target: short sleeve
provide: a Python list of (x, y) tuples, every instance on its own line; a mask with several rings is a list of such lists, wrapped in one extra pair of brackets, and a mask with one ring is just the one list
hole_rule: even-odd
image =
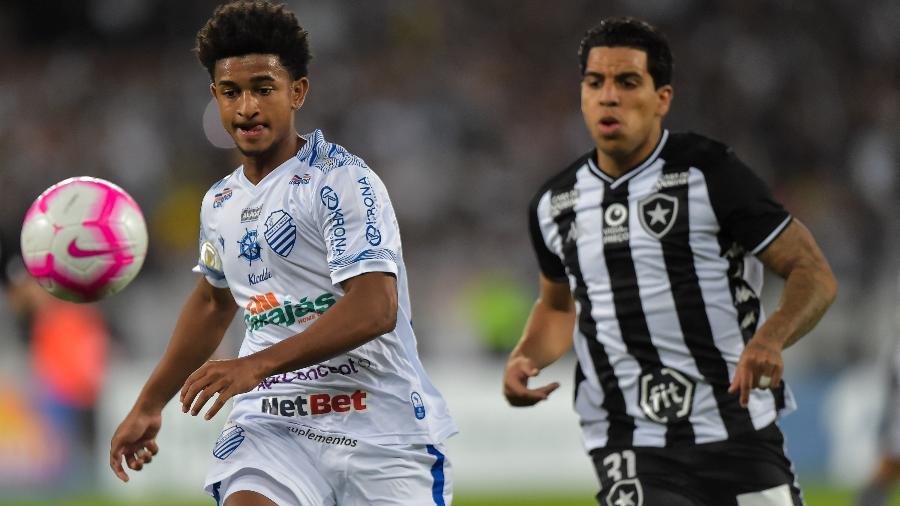
[(348, 165), (333, 169), (326, 173), (318, 186), (317, 202), (312, 203), (317, 212), (313, 214), (325, 243), (327, 260), (332, 283), (336, 285), (345, 280), (369, 272), (387, 272), (396, 276), (399, 271), (401, 245), (399, 230), (395, 214), (386, 189), (378, 176), (368, 168), (354, 165)]
[[(540, 269), (544, 276), (555, 281), (567, 281), (567, 277), (564, 265), (558, 256), (551, 251), (548, 247), (541, 226), (542, 215), (541, 210), (542, 208), (541, 203), (545, 200), (549, 200), (550, 191), (539, 193), (533, 198), (529, 207), (529, 230), (533, 248), (536, 254)], [(544, 218), (547, 220), (553, 219), (547, 214)]]
[(791, 220), (791, 216), (773, 196), (767, 185), (729, 149), (725, 154), (720, 163), (705, 172), (711, 200), (716, 215), (722, 229), (747, 251), (753, 254), (757, 254), (766, 248), (787, 226)]
[(224, 273), (222, 261), (223, 249), (223, 242), (220, 237), (218, 240), (206, 221), (203, 209), (201, 206), (200, 227), (199, 250), (198, 260), (196, 265), (192, 270), (203, 275), (210, 284), (218, 288), (228, 288), (228, 284)]

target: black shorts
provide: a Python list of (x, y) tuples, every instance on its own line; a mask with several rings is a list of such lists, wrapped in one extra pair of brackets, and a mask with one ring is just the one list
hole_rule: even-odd
[(766, 428), (739, 438), (726, 441), (675, 448), (636, 447), (624, 448), (598, 448), (590, 452), (601, 486), (597, 499), (601, 506), (804, 506), (790, 461), (784, 453), (784, 441), (781, 431), (773, 424)]

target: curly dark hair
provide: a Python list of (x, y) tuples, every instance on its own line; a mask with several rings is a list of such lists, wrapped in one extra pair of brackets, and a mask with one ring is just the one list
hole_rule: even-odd
[(299, 24), (296, 16), (283, 5), (276, 5), (264, 0), (237, 0), (217, 7), (212, 16), (197, 34), (195, 51), (200, 61), (214, 80), (215, 63), (220, 59), (251, 54), (273, 54), (278, 56), (281, 63), (290, 73), (293, 80), (307, 76), (309, 63), (312, 58), (309, 47), (308, 34)]
[(629, 17), (604, 18), (599, 24), (587, 32), (581, 42), (578, 54), (580, 62), (580, 71), (584, 76), (589, 51), (595, 47), (627, 47), (645, 51), (647, 55), (648, 72), (652, 77), (656, 88), (672, 83), (673, 59), (667, 39), (657, 28), (644, 21)]

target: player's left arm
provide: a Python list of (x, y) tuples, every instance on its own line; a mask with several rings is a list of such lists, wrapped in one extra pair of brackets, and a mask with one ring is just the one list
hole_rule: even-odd
[[(729, 391), (733, 393), (739, 391), (741, 405), (746, 407), (752, 387), (773, 388), (779, 386), (783, 371), (782, 350), (796, 342), (816, 325), (835, 298), (837, 290), (837, 283), (827, 261), (807, 228), (794, 218), (785, 230), (757, 256), (766, 266), (785, 280), (778, 308), (769, 317), (747, 344), (737, 365), (736, 372)], [(760, 384), (761, 377), (769, 378), (767, 386), (765, 380)]]
[(396, 277), (388, 272), (367, 272), (343, 281), (341, 285), (346, 293), (329, 310), (322, 314), (304, 331), (256, 353), (237, 359), (208, 361), (187, 378), (181, 391), (182, 410), (196, 416), (207, 402), (217, 393), (217, 398), (205, 415), (207, 420), (213, 417), (231, 397), (249, 391), (258, 385), (264, 378), (320, 363), (354, 349), (377, 337), (393, 330), (396, 324), (398, 302)]

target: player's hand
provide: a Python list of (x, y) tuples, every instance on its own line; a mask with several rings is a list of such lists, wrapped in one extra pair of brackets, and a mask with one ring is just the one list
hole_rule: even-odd
[(529, 378), (537, 376), (541, 370), (534, 366), (531, 360), (525, 357), (516, 357), (510, 359), (505, 368), (503, 393), (510, 405), (518, 407), (530, 406), (548, 398), (550, 394), (560, 386), (557, 381), (538, 388), (528, 389), (528, 382)]
[(157, 453), (159, 449), (155, 439), (161, 427), (161, 412), (157, 411), (148, 413), (137, 410), (132, 410), (117, 428), (111, 440), (110, 459), (110, 466), (116, 476), (124, 482), (128, 482), (129, 478), (122, 465), (123, 456), (129, 469), (140, 471), (144, 464), (149, 464)]
[(206, 420), (211, 419), (224, 405), (228, 400), (236, 395), (250, 391), (262, 381), (253, 362), (247, 357), (237, 359), (225, 360), (209, 360), (188, 377), (181, 390), (180, 399), (182, 406), (182, 411), (186, 413), (190, 410), (191, 416), (196, 416), (213, 395), (218, 394), (217, 398), (205, 415)]
[(740, 405), (746, 408), (748, 404), (750, 393), (753, 388), (777, 388), (780, 384), (784, 367), (782, 356), (783, 344), (772, 339), (768, 339), (760, 335), (755, 335), (747, 344), (738, 362), (734, 377), (729, 388), (729, 393), (740, 393)]

